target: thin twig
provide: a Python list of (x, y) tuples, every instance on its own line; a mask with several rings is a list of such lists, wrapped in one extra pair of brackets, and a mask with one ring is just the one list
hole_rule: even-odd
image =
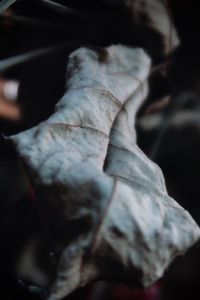
[(34, 0), (37, 2), (42, 5), (46, 7), (63, 15), (66, 15), (74, 17), (77, 19), (84, 20), (86, 19), (86, 15), (74, 9), (70, 8), (66, 6), (51, 0)]
[(70, 8), (66, 6), (51, 0), (34, 0), (41, 5), (42, 5), (49, 9), (65, 16), (71, 17), (88, 24), (89, 23), (95, 24), (98, 23), (103, 24), (101, 23), (106, 23), (106, 24), (110, 22), (110, 18), (106, 18), (105, 16), (99, 16), (93, 12), (94, 13), (86, 12), (82, 12), (75, 9)]
[(55, 46), (51, 46), (37, 50), (32, 51), (7, 58), (0, 61), (0, 72), (2, 72), (6, 70), (11, 67), (16, 66), (20, 64), (25, 63), (33, 59), (61, 50), (66, 48), (72, 50), (75, 46), (79, 45), (81, 41), (80, 40), (76, 40), (69, 43), (63, 43)]
[(82, 25), (80, 26), (72, 24), (66, 23), (60, 23), (45, 21), (40, 19), (34, 18), (26, 17), (19, 15), (10, 16), (0, 15), (0, 20), (5, 21), (11, 21), (15, 22), (29, 25), (37, 27), (41, 27), (46, 29), (59, 30), (63, 30), (69, 32), (79, 32), (84, 30), (87, 29), (86, 27)]

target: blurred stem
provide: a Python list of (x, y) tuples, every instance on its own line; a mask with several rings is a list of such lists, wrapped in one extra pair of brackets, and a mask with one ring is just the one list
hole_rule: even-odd
[(0, 7), (0, 15), (4, 13), (9, 7), (17, 1), (18, 0), (1, 0)]
[(171, 122), (171, 121), (179, 110), (188, 102), (188, 98), (186, 97), (181, 96), (177, 98), (173, 105), (171, 111), (164, 116), (163, 120), (163, 124), (162, 124), (155, 140), (151, 148), (150, 152), (148, 156), (153, 160), (155, 160), (157, 157), (164, 137), (170, 126)]

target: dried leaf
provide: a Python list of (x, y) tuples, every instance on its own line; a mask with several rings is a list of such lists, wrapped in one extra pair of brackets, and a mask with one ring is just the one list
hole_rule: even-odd
[(56, 111), (48, 120), (29, 130), (12, 137), (17, 148), (40, 192), (40, 203), (50, 235), (58, 236), (59, 241), (63, 246), (58, 264), (57, 274), (48, 300), (55, 300), (60, 299), (79, 287), (93, 280), (100, 278), (127, 282), (133, 286), (143, 285), (148, 286), (160, 277), (173, 258), (194, 244), (200, 237), (199, 229), (189, 214), (167, 195), (163, 177), (159, 168), (145, 156), (143, 152), (136, 146), (136, 136), (134, 126), (136, 113), (147, 94), (147, 81), (151, 62), (142, 49), (133, 49), (121, 46), (112, 46), (104, 49), (97, 48), (93, 49), (81, 48), (70, 55), (68, 65), (67, 91), (56, 107)]
[[(119, 202), (115, 201), (107, 221), (105, 222), (101, 233), (105, 242), (118, 253), (120, 248), (120, 253), (124, 260), (134, 267), (140, 270), (142, 285), (146, 287), (150, 285), (160, 277), (171, 261), (175, 256), (183, 253), (192, 242), (198, 235), (196, 225), (187, 212), (172, 199), (168, 195), (166, 190), (164, 178), (160, 169), (155, 163), (148, 159), (145, 155), (138, 147), (136, 143), (136, 136), (134, 124), (134, 116), (137, 111), (138, 106), (145, 97), (145, 84), (142, 90), (127, 101), (124, 107), (124, 110), (120, 112), (112, 128), (105, 171), (117, 180), (118, 186), (126, 184), (132, 189), (128, 197), (128, 191), (124, 193)], [(132, 215), (132, 222), (128, 223), (128, 218)], [(115, 238), (113, 238), (113, 233), (110, 228), (115, 230)], [(123, 218), (127, 222), (120, 222)], [(121, 215), (121, 219), (116, 216)]]
[(144, 27), (150, 28), (154, 30), (159, 33), (162, 37), (163, 43), (163, 52), (166, 56), (179, 45), (179, 39), (175, 28), (173, 22), (168, 2), (168, 0), (121, 0), (125, 5), (130, 13), (132, 17), (132, 21)]

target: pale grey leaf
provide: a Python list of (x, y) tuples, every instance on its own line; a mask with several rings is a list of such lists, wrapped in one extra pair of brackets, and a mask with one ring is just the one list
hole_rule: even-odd
[[(200, 238), (200, 230), (189, 214), (172, 199), (168, 196), (162, 173), (158, 166), (148, 159), (136, 144), (135, 117), (137, 111), (147, 95), (148, 91), (147, 83), (150, 70), (150, 60), (143, 50), (130, 48), (119, 45), (105, 48), (82, 48), (77, 50), (70, 55), (67, 70), (67, 78), (66, 93), (58, 103), (54, 114), (47, 120), (35, 127), (12, 137), (18, 151), (38, 188), (40, 195), (40, 202), (50, 235), (52, 228), (59, 234), (62, 230), (65, 238), (58, 241), (63, 245), (57, 267), (57, 273), (50, 292), (49, 300), (57, 300), (63, 298), (77, 288), (99, 278), (110, 280), (119, 280), (135, 286), (141, 285), (149, 286), (162, 276), (164, 271), (175, 256), (183, 253)], [(70, 231), (71, 224), (78, 224), (72, 235), (66, 236)]]

